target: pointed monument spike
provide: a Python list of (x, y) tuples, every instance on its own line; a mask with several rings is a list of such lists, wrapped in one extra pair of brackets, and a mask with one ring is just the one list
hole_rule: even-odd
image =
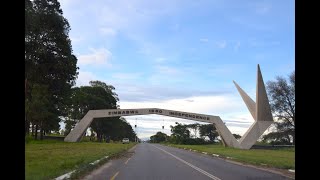
[(269, 102), (266, 91), (259, 65), (258, 63), (257, 74), (257, 78), (256, 97), (256, 113), (257, 121), (273, 121), (273, 119)]
[(241, 89), (239, 85), (234, 81), (233, 82), (235, 85), (242, 98), (251, 114), (254, 120), (258, 120), (256, 118), (256, 104), (247, 94), (243, 89)]

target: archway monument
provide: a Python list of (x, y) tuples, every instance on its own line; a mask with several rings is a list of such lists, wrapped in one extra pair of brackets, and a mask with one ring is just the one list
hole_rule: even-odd
[(93, 110), (89, 110), (87, 113), (74, 128), (65, 138), (64, 141), (69, 142), (79, 142), (94, 118), (110, 117), (121, 116), (128, 116), (141, 115), (154, 114), (173, 117), (187, 119), (195, 121), (205, 122), (214, 124), (221, 138), (224, 145), (226, 146), (243, 149), (250, 149), (269, 126), (273, 123), (273, 119), (268, 98), (259, 65), (258, 63), (257, 70), (256, 99), (255, 103), (239, 86), (235, 81), (233, 81), (237, 89), (251, 114), (254, 120), (254, 122), (249, 128), (239, 141), (235, 138), (219, 116), (208, 115), (204, 114), (193, 113), (178, 111), (164, 109), (154, 108), (130, 109), (111, 109)]

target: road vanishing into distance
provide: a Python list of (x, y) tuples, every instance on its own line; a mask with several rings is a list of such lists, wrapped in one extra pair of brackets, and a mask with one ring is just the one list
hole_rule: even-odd
[(140, 143), (130, 150), (123, 156), (117, 159), (111, 160), (82, 179), (89, 180), (167, 180), (206, 180), (210, 179), (219, 180), (270, 180), (291, 179), (284, 176), (255, 168), (232, 163), (225, 160), (204, 154), (182, 149), (175, 148), (157, 144)]

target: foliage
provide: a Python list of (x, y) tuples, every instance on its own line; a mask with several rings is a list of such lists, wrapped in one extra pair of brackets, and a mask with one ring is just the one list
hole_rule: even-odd
[(154, 135), (150, 137), (150, 142), (153, 143), (158, 143), (166, 141), (168, 138), (167, 134), (163, 133), (159, 131), (160, 132), (158, 132)]
[[(29, 129), (30, 123), (35, 130), (35, 136), (37, 136), (37, 130), (40, 129), (42, 135), (46, 132), (59, 128), (60, 117), (65, 114), (65, 103), (68, 99), (71, 88), (75, 83), (78, 74), (77, 59), (72, 52), (71, 42), (68, 36), (70, 28), (68, 21), (63, 17), (63, 13), (60, 7), (60, 3), (56, 0), (25, 0), (25, 87), (26, 97), (25, 95), (26, 107), (25, 134), (29, 133)], [(41, 110), (37, 110), (41, 105), (39, 98), (45, 99)], [(42, 88), (41, 92), (38, 88)]]
[(295, 144), (295, 70), (290, 74), (288, 82), (285, 78), (278, 76), (275, 81), (267, 81), (267, 87), (271, 108), (273, 115), (276, 119), (274, 127), (276, 130), (262, 137), (265, 142), (266, 141), (278, 144)]
[(184, 140), (190, 138), (190, 131), (189, 131), (187, 126), (179, 123), (177, 122), (174, 123), (177, 124), (174, 126), (170, 126), (171, 130), (171, 135), (170, 142), (176, 143), (178, 144), (182, 144)]
[[(215, 124), (198, 124), (198, 123), (186, 125), (176, 122), (176, 126), (171, 126), (170, 125), (172, 134), (171, 135), (168, 139), (170, 143), (179, 144), (207, 144), (214, 143), (216, 139), (218, 136), (218, 134), (214, 125)], [(197, 138), (196, 132), (199, 130), (201, 138)], [(194, 135), (191, 137), (189, 128), (190, 129), (194, 131)], [(209, 141), (205, 141), (205, 137), (209, 137)]]
[[(75, 124), (81, 120), (89, 110), (106, 109), (115, 109), (119, 106), (117, 106), (118, 97), (114, 90), (116, 89), (112, 86), (100, 81), (90, 81), (90, 86), (73, 87), (72, 94), (70, 103), (68, 105), (68, 116), (66, 119), (65, 134), (68, 134)], [(124, 138), (128, 138), (132, 141), (134, 141), (136, 135), (131, 126), (124, 118), (120, 117), (108, 117), (106, 118), (95, 118), (92, 122), (90, 126), (97, 136), (97, 140), (101, 142), (104, 140), (109, 142), (111, 140), (118, 141)]]
[(233, 134), (233, 135), (236, 139), (240, 139), (241, 137), (241, 135), (237, 134)]
[(186, 127), (192, 130), (193, 130), (194, 134), (193, 135), (192, 134), (193, 138), (197, 138), (197, 132), (200, 125), (199, 123), (196, 123), (192, 124), (186, 125)]
[(204, 124), (199, 127), (200, 135), (202, 137), (208, 136), (207, 137), (211, 140), (209, 141), (213, 143), (219, 135), (214, 124)]

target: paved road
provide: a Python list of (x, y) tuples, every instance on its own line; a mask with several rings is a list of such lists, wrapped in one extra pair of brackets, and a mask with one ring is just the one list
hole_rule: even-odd
[(110, 161), (84, 178), (86, 180), (104, 180), (108, 179), (125, 180), (165, 180), (169, 179), (180, 180), (206, 180), (211, 179), (220, 180), (268, 180), (289, 179), (282, 176), (254, 168), (243, 166), (228, 162), (224, 160), (207, 155), (180, 149), (165, 146), (157, 144), (140, 143), (135, 148), (128, 152), (125, 156), (115, 160)]

